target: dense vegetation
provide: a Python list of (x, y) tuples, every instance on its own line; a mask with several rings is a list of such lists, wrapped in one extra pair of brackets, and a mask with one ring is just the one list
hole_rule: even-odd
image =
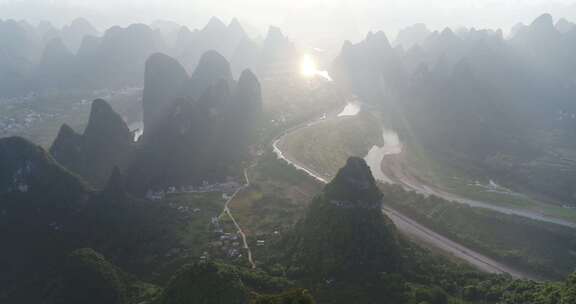
[(427, 197), (413, 192), (405, 191), (399, 186), (383, 184), (384, 202), (437, 231), (459, 242), (504, 262), (519, 266), (531, 273), (550, 278), (562, 278), (571, 273), (576, 267), (576, 259), (573, 254), (576, 244), (574, 229), (557, 225), (532, 220), (517, 216), (508, 215), (485, 209), (471, 207), (432, 196)]
[[(349, 155), (363, 155), (382, 138), (378, 119), (361, 114), (338, 125), (332, 121), (315, 126), (308, 141), (298, 136), (287, 140), (306, 162), (325, 153), (324, 162), (312, 165), (326, 176), (336, 177), (322, 189), (316, 180), (279, 159), (265, 145), (289, 127), (319, 116), (332, 105), (342, 101), (332, 86), (295, 80), (289, 75), (263, 93), (259, 79), (244, 67), (257, 66), (260, 73), (280, 62), (294, 63), (295, 48), (276, 28), (271, 29), (262, 46), (254, 47), (236, 20), (227, 26), (213, 18), (204, 30), (193, 32), (183, 29), (172, 52), (183, 62), (159, 53), (147, 61), (143, 96), (145, 135), (136, 143), (122, 118), (103, 100), (94, 101), (87, 128), (81, 135), (65, 124), (49, 152), (19, 137), (0, 138), (0, 239), (7, 244), (0, 252), (0, 303), (93, 304), (309, 304), (318, 303), (463, 304), (576, 304), (575, 247), (574, 230), (451, 203), (432, 196), (426, 197), (385, 184), (379, 189), (365, 161), (354, 157), (344, 161)], [(151, 52), (165, 48), (159, 33), (142, 24), (108, 30), (101, 38), (48, 39), (41, 57), (33, 40), (20, 48), (37, 54), (23, 54), (39, 66), (30, 79), (10, 78), (11, 94), (27, 88), (65, 89), (83, 82), (83, 88), (137, 84), (142, 64)], [(506, 140), (524, 138), (514, 126), (496, 122), (512, 112), (499, 112), (489, 122), (507, 131), (499, 135), (466, 115), (478, 109), (485, 117), (494, 114), (490, 109), (457, 103), (462, 97), (474, 101), (480, 96), (495, 100), (486, 88), (472, 85), (476, 66), (457, 56), (452, 73), (419, 67), (415, 104), (407, 104), (403, 118), (422, 118), (412, 107), (425, 100), (432, 115), (415, 123), (416, 136), (450, 134), (430, 147), (453, 146), (450, 156), (480, 146), (471, 157), (476, 161), (487, 156), (485, 147), (493, 144), (503, 150), (479, 162), (510, 164)], [(557, 282), (514, 280), (510, 276), (485, 274), (435, 254), (404, 238), (381, 209), (382, 201), (449, 237), (494, 257), (546, 277), (566, 280)], [(394, 74), (403, 74), (396, 52), (380, 32), (358, 45), (345, 44), (341, 60), (361, 61), (344, 75), (355, 92), (373, 103), (383, 96), (371, 90), (385, 82), (386, 103), (391, 106), (396, 90), (412, 87)], [(544, 194), (559, 189), (563, 198), (570, 194), (571, 171), (559, 182), (549, 180), (536, 185)], [(525, 43), (548, 23), (546, 16), (519, 35), (516, 43)], [(438, 117), (449, 122), (455, 114), (464, 127), (460, 131), (444, 124), (423, 130)], [(477, 129), (485, 131), (474, 145), (461, 142), (465, 133)], [(0, 22), (0, 36), (22, 29), (26, 25)], [(274, 96), (273, 106), (262, 123), (263, 95)], [(78, 68), (92, 70), (87, 79), (71, 77)], [(246, 253), (255, 252), (256, 269), (247, 268)], [(558, 131), (558, 125), (544, 123), (538, 134)], [(455, 34), (447, 31), (429, 41), (453, 40)], [(250, 187), (240, 186), (242, 169), (247, 170)], [(0, 58), (0, 68), (18, 54), (11, 52)], [(526, 161), (537, 153), (528, 148), (518, 156)], [(572, 89), (564, 88), (557, 96), (557, 107)], [(79, 22), (75, 26), (97, 35), (87, 23)], [(459, 89), (443, 92), (444, 85), (455, 82)], [(415, 53), (401, 54), (422, 59), (428, 56)], [(67, 49), (71, 44), (80, 49), (75, 55)], [(189, 77), (185, 69), (193, 65), (197, 68)], [(344, 144), (335, 150), (324, 142)], [(515, 79), (520, 87), (534, 82)], [(252, 251), (241, 242), (245, 233)], [(236, 67), (219, 52), (235, 59)], [(501, 47), (501, 37), (496, 33), (496, 46)], [(481, 33), (482, 37), (494, 38), (494, 33)], [(225, 181), (231, 186), (205, 183)], [(315, 101), (327, 98), (334, 99), (323, 104)], [(447, 104), (435, 103), (446, 96)], [(402, 112), (389, 111), (388, 118)], [(569, 118), (570, 110), (560, 114)], [(2, 70), (0, 80), (7, 80)], [(287, 98), (302, 99), (292, 103)]]
[[(1, 201), (3, 210), (2, 237), (13, 245), (0, 255), (4, 271), (0, 278), (3, 283), (2, 300), (31, 303), (48, 296), (55, 303), (75, 303), (79, 299), (90, 296), (92, 291), (98, 290), (98, 297), (89, 297), (97, 303), (139, 303), (154, 296), (156, 287), (135, 281), (112, 265), (99, 254), (90, 249), (77, 250), (66, 257), (67, 253), (80, 246), (92, 246), (104, 252), (124, 269), (157, 282), (161, 282), (172, 272), (185, 262), (196, 260), (202, 252), (202, 247), (210, 240), (206, 230), (209, 226), (210, 219), (219, 214), (222, 207), (214, 204), (218, 201), (217, 195), (203, 202), (196, 196), (183, 194), (169, 196), (167, 200), (156, 202), (135, 199), (125, 192), (121, 184), (122, 178), (116, 170), (104, 190), (92, 193), (80, 186), (80, 198), (85, 197), (84, 206), (73, 205), (73, 209), (48, 210), (31, 217), (32, 210), (42, 205), (33, 205), (29, 199), (38, 195), (42, 185), (24, 175), (18, 175), (20, 171), (5, 166), (19, 162), (0, 162), (0, 167), (8, 169), (2, 172), (16, 174), (22, 180), (13, 181), (19, 183), (28, 182), (29, 187), (25, 193), (7, 189), (2, 191)], [(20, 139), (8, 139), (0, 142), (3, 160), (13, 160), (8, 156), (31, 157), (29, 153), (37, 153), (45, 158), (36, 160), (34, 170), (53, 170), (46, 172), (50, 177), (44, 182), (57, 182), (70, 191), (73, 185), (65, 181), (75, 182), (79, 180), (54, 162), (50, 156), (39, 147), (34, 146)], [(253, 290), (272, 293), (281, 291), (292, 286), (290, 282), (282, 279), (270, 279), (264, 273), (234, 270), (245, 283), (254, 286)], [(60, 191), (53, 202), (49, 196), (39, 199), (43, 203), (55, 208), (54, 203), (62, 199), (62, 194), (71, 195), (75, 192)], [(19, 153), (13, 153), (13, 148), (3, 144), (21, 141)], [(23, 227), (19, 224), (24, 216), (34, 224)], [(49, 295), (45, 295), (46, 282), (50, 282), (48, 288)], [(78, 198), (72, 198), (70, 203), (79, 204)], [(9, 179), (4, 184), (12, 185), (13, 180)], [(41, 247), (41, 252), (28, 246)], [(197, 207), (199, 214), (190, 214)], [(227, 271), (232, 271), (228, 266), (224, 266)], [(42, 177), (39, 171), (35, 177)], [(28, 273), (36, 273), (31, 278)]]
[(530, 281), (512, 281), (501, 278), (497, 278), (479, 282), (479, 283), (473, 286), (467, 286), (463, 291), (463, 298), (468, 301), (474, 302), (485, 303), (513, 304), (519, 303), (534, 304), (548, 303), (551, 304), (561, 304), (574, 303), (576, 300), (576, 275), (572, 274), (565, 282), (555, 283), (538, 283)]
[(278, 295), (262, 295), (257, 297), (251, 304), (314, 304), (316, 303), (308, 291), (299, 289), (288, 291)]
[(296, 131), (283, 138), (282, 142), (279, 143), (282, 150), (289, 154), (293, 159), (297, 159), (316, 172), (321, 173), (323, 177), (333, 177), (337, 172), (345, 163), (347, 158), (351, 156), (363, 156), (367, 154), (374, 145), (383, 145), (381, 124), (377, 118), (370, 113), (362, 112), (355, 117), (344, 117), (337, 119), (329, 119)]
[(438, 287), (431, 287), (441, 282), (451, 282), (457, 286), (473, 278), (482, 276), (471, 271), (469, 276), (446, 261), (440, 260), (431, 263), (432, 255), (411, 245), (398, 235), (393, 224), (380, 210), (380, 193), (370, 172), (363, 160), (356, 158), (351, 158), (345, 167), (341, 169), (334, 180), (325, 187), (324, 191), (311, 202), (304, 217), (293, 230), (276, 243), (276, 258), (271, 258), (268, 266), (270, 270), (281, 268), (288, 277), (293, 278), (311, 290), (320, 302), (333, 303), (411, 303), (417, 299), (435, 299), (439, 297), (443, 301), (434, 303), (446, 303), (448, 296)]
[(52, 272), (64, 265), (66, 255), (76, 248), (89, 247), (100, 251), (122, 268), (152, 280), (160, 280), (187, 260), (200, 256), (207, 240), (210, 236), (208, 228), (212, 217), (217, 216), (221, 211), (223, 202), (219, 194), (189, 194), (175, 195), (166, 200), (150, 201), (135, 198), (123, 191), (122, 178), (115, 174), (103, 191), (97, 192), (89, 188), (77, 177), (59, 165), (41, 148), (19, 138), (0, 139), (0, 207), (1, 212), (0, 235), (4, 241), (11, 244), (0, 252), (2, 291), (0, 296), (7, 301), (36, 302), (46, 281)]
[[(570, 298), (571, 278), (564, 283), (540, 283), (512, 279), (507, 276), (499, 276), (482, 274), (464, 265), (458, 265), (419, 247), (399, 236), (396, 243), (382, 240), (382, 236), (378, 237), (377, 229), (364, 230), (360, 228), (370, 223), (386, 222), (385, 217), (376, 209), (373, 214), (355, 218), (354, 214), (361, 211), (343, 203), (348, 199), (364, 198), (365, 202), (355, 201), (362, 206), (370, 199), (372, 191), (365, 189), (351, 196), (347, 196), (356, 191), (347, 181), (353, 181), (352, 185), (362, 185), (357, 174), (350, 173), (357, 178), (341, 178), (347, 175), (342, 173), (351, 170), (341, 170), (333, 182), (326, 187), (324, 194), (316, 198), (310, 205), (305, 217), (296, 227), (293, 233), (286, 236), (277, 245), (281, 253), (276, 254), (291, 257), (286, 263), (275, 264), (277, 260), (272, 259), (272, 265), (264, 265), (265, 269), (286, 274), (310, 289), (319, 301), (333, 303), (467, 303), (571, 303), (566, 301)], [(386, 251), (395, 250), (401, 252), (401, 260), (384, 259), (390, 268), (378, 276), (369, 277), (371, 272), (379, 266), (368, 266), (364, 262), (372, 261), (365, 255), (379, 250), (377, 244), (386, 244)], [(416, 194), (406, 192), (394, 186), (383, 188), (383, 198), (386, 203), (392, 200), (398, 202), (410, 201), (410, 196), (421, 197)], [(355, 284), (358, 274), (363, 278), (360, 285)], [(320, 260), (314, 258), (318, 252), (324, 252)], [(355, 259), (353, 254), (363, 254), (363, 259)], [(393, 227), (387, 227), (388, 233), (395, 234)], [(353, 267), (345, 267), (351, 263), (362, 263)], [(327, 223), (332, 221), (338, 223), (335, 227)], [(363, 244), (371, 244), (370, 248), (362, 248)], [(348, 255), (346, 248), (355, 248)], [(364, 241), (372, 237), (380, 240)], [(324, 224), (314, 226), (312, 221)], [(286, 170), (297, 172), (293, 167)], [(347, 227), (355, 227), (347, 232)], [(323, 212), (314, 212), (320, 208)], [(375, 219), (376, 213), (380, 219)], [(274, 253), (275, 249), (267, 252)], [(297, 265), (306, 265), (301, 268)]]
[[(2, 252), (2, 261), (12, 261), (2, 277), (5, 287), (2, 291), (3, 300), (34, 303), (41, 295), (55, 303), (65, 303), (92, 293), (79, 291), (101, 287), (100, 295), (108, 303), (138, 303), (155, 299), (156, 303), (177, 303), (194, 299), (206, 299), (207, 303), (229, 303), (228, 297), (248, 303), (312, 303), (310, 294), (323, 303), (382, 303), (457, 303), (464, 300), (473, 303), (516, 303), (522, 299), (523, 303), (572, 303), (574, 280), (572, 276), (566, 283), (539, 283), (513, 280), (508, 277), (482, 274), (462, 265), (456, 265), (416, 246), (397, 235), (394, 228), (379, 210), (379, 193), (369, 172), (362, 162), (346, 168), (311, 204), (302, 221), (278, 243), (272, 242), (266, 246), (267, 258), (260, 262), (261, 270), (255, 271), (220, 263), (202, 262), (187, 266), (176, 272), (180, 265), (197, 260), (201, 250), (193, 248), (209, 241), (207, 237), (191, 238), (190, 233), (208, 226), (208, 217), (203, 224), (183, 229), (184, 223), (195, 222), (189, 214), (172, 211), (171, 205), (186, 206), (190, 197), (183, 194), (168, 196), (168, 202), (150, 202), (135, 199), (125, 192), (122, 183), (123, 177), (116, 169), (103, 191), (93, 193), (74, 176), (61, 167), (42, 149), (20, 139), (13, 138), (2, 140), (2, 159), (11, 161), (0, 162), (4, 172), (2, 200), (4, 231), (10, 231), (5, 238), (14, 246)], [(45, 191), (42, 184), (56, 181), (68, 190), (76, 183), (81, 199), (71, 198), (74, 214), (58, 213), (58, 227), (51, 223), (53, 213), (40, 213), (33, 217), (38, 229), (28, 225), (25, 232), (18, 224), (22, 215), (30, 219), (31, 208), (39, 208), (28, 199)], [(262, 186), (264, 172), (278, 172), (270, 175), (278, 182), (298, 184), (297, 176), (304, 173), (270, 158), (257, 167), (256, 176)], [(73, 250), (85, 246), (98, 248), (117, 265), (138, 275), (128, 275), (91, 249)], [(156, 286), (141, 282), (136, 278), (146, 278), (160, 285), (172, 273), (176, 273), (162, 293)], [(13, 164), (27, 164), (24, 159), (32, 161), (35, 174), (27, 175)], [(14, 233), (44, 250), (39, 252), (10, 237)], [(187, 239), (189, 243), (175, 256), (162, 256)], [(284, 214), (293, 220), (301, 217), (300, 211)], [(21, 276), (34, 269), (36, 279)], [(394, 189), (384, 190), (384, 199), (390, 198)], [(22, 192), (21, 182), (28, 182), (28, 192)], [(298, 290), (283, 292), (298, 287), (309, 288), (309, 292)], [(60, 194), (73, 192), (54, 193), (54, 201), (60, 201)], [(201, 208), (206, 208), (214, 202), (214, 197)], [(394, 196), (399, 202), (408, 197)], [(21, 203), (12, 206), (9, 201)]]
[(239, 276), (233, 271), (230, 268), (211, 263), (200, 263), (185, 267), (177, 272), (168, 284), (161, 297), (159, 303), (166, 304), (207, 303), (225, 303), (238, 304), (247, 303), (249, 295)]
[[(84, 303), (97, 304), (101, 303), (124, 304), (128, 303), (128, 285), (127, 278), (123, 276), (120, 272), (101, 255), (91, 249), (79, 249), (70, 253), (63, 267), (62, 274), (58, 281), (54, 285), (52, 293), (49, 297), (48, 303), (59, 304), (69, 304), (81, 302)], [(87, 293), (92, 295), (89, 299), (85, 298)]]

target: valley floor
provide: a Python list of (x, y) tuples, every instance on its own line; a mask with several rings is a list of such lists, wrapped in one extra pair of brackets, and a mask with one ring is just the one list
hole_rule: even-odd
[[(397, 227), (403, 234), (412, 239), (434, 247), (449, 256), (465, 261), (483, 271), (493, 273), (508, 273), (513, 276), (519, 278), (536, 279), (535, 277), (524, 273), (496, 261), (480, 253), (465, 247), (427, 228), (399, 212), (387, 206), (383, 210), (394, 222)], [(285, 142), (285, 138), (296, 132), (299, 132), (316, 124), (332, 120), (340, 119), (344, 116), (339, 115), (335, 116), (323, 117), (312, 122), (306, 123), (291, 129), (274, 141), (274, 150), (278, 156), (323, 183), (331, 177), (327, 174), (320, 173), (292, 155)]]
[[(433, 184), (416, 174), (414, 166), (408, 166), (408, 154), (403, 152), (398, 154), (385, 156), (382, 160), (381, 164), (382, 170), (386, 176), (394, 182), (399, 184), (408, 189), (427, 195), (434, 195), (452, 201), (475, 207), (483, 208), (506, 214), (524, 217), (535, 220), (568, 227), (576, 228), (576, 223), (574, 219), (573, 211), (560, 207), (547, 205), (533, 201), (529, 198), (517, 193), (509, 192), (505, 193), (501, 192), (491, 191), (491, 197), (486, 197), (488, 191), (479, 192), (478, 188), (483, 186), (466, 184), (464, 190), (462, 185), (450, 186), (439, 186)], [(474, 198), (464, 197), (460, 192), (464, 192), (469, 196), (474, 196)], [(481, 198), (485, 197), (488, 201), (482, 201), (476, 198)], [(436, 179), (442, 178), (435, 174)], [(451, 189), (455, 191), (452, 192), (446, 189)]]

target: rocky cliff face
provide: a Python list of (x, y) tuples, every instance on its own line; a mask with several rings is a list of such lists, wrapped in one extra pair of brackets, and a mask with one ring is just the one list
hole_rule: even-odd
[(85, 185), (79, 180), (65, 169), (55, 162), (53, 158), (40, 147), (33, 144), (24, 139), (18, 137), (0, 138), (0, 196), (5, 195), (8, 197), (13, 197), (41, 195), (45, 195), (44, 201), (53, 199), (63, 206), (75, 204), (83, 195), (86, 190)]
[(96, 186), (103, 186), (111, 175), (114, 165), (125, 169), (131, 156), (132, 135), (127, 126), (120, 115), (116, 113), (106, 101), (99, 99), (93, 102), (87, 127), (82, 135), (77, 134), (69, 127), (65, 125), (61, 128), (59, 133), (50, 150), (55, 159), (61, 164), (70, 170), (78, 174)]
[(162, 119), (166, 118), (171, 106), (175, 99), (181, 95), (183, 89), (184, 83), (188, 81), (188, 76), (185, 70), (178, 61), (166, 55), (159, 53), (155, 53), (146, 62), (143, 98), (143, 121), (145, 133), (149, 134), (153, 132)]
[(341, 169), (333, 180), (326, 187), (324, 192), (327, 199), (340, 202), (351, 207), (360, 207), (380, 209), (382, 195), (376, 185), (375, 180), (370, 170), (365, 161), (359, 158), (350, 158), (345, 166)]
[(229, 62), (220, 54), (215, 51), (208, 51), (202, 55), (198, 64), (185, 88), (185, 94), (196, 101), (204, 92), (207, 88), (221, 80), (224, 80), (233, 84), (233, 78)]
[(292, 270), (303, 273), (309, 278), (315, 278), (320, 281), (331, 280), (346, 282), (368, 278), (372, 280), (381, 273), (392, 273), (399, 272), (401, 268), (401, 251), (396, 230), (393, 224), (381, 211), (381, 194), (375, 184), (374, 179), (366, 163), (361, 158), (350, 158), (334, 179), (325, 187), (324, 192), (313, 200), (305, 217), (297, 226), (292, 236), (288, 238), (287, 245)]
[(214, 51), (208, 51), (203, 55), (197, 68), (189, 79), (177, 61), (165, 55), (158, 54), (149, 59), (144, 94), (144, 111), (145, 117), (144, 140), (136, 156), (134, 163), (127, 172), (130, 191), (139, 193), (155, 188), (196, 184), (205, 181), (214, 181), (221, 180), (232, 173), (241, 160), (248, 158), (248, 147), (255, 142), (259, 118), (262, 111), (261, 87), (255, 75), (249, 71), (243, 72), (237, 83), (233, 78), (228, 61), (221, 55)]

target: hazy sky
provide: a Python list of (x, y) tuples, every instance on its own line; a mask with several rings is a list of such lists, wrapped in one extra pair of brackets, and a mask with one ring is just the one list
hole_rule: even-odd
[(148, 22), (158, 19), (168, 19), (192, 26), (201, 26), (212, 15), (216, 15), (227, 21), (236, 16), (244, 22), (261, 28), (269, 24), (279, 25), (292, 34), (297, 36), (309, 33), (321, 35), (330, 32), (338, 32), (346, 36), (363, 33), (370, 29), (382, 29), (393, 35), (399, 28), (420, 22), (425, 23), (435, 29), (451, 26), (500, 27), (506, 30), (515, 23), (520, 22), (528, 23), (540, 14), (547, 12), (552, 14), (557, 18), (564, 17), (576, 21), (576, 0), (0, 0), (0, 18), (27, 19), (36, 22), (40, 20), (49, 20), (59, 25), (78, 16), (84, 16), (102, 29), (112, 24), (125, 24), (135, 22)]

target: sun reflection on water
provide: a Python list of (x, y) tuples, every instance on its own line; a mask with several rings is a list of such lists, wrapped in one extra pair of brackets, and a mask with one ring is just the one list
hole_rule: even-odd
[(301, 60), (300, 68), (300, 72), (303, 77), (308, 78), (313, 78), (319, 76), (329, 81), (333, 81), (327, 71), (319, 70), (318, 66), (315, 59), (312, 55), (308, 54), (304, 54)]
[(318, 70), (317, 65), (314, 59), (311, 55), (307, 54), (305, 54), (302, 59), (301, 61), (301, 65), (300, 69), (302, 76), (306, 77), (307, 78), (311, 78), (315, 76)]

